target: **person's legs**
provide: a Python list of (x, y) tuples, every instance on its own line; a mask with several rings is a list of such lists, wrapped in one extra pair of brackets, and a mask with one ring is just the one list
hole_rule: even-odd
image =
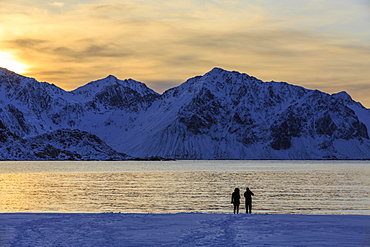
[(239, 212), (239, 205), (241, 204), (238, 204), (234, 203), (234, 215), (235, 213), (238, 214)]

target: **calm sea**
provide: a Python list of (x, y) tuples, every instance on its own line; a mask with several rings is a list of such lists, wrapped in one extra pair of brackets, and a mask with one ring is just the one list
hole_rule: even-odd
[[(134, 213), (174, 213), (183, 212), (232, 213), (231, 194), (236, 186), (243, 192), (247, 186), (254, 192), (253, 205), (253, 213), (286, 214), (349, 214), (370, 215), (370, 161), (236, 161), (232, 160), (212, 161), (116, 161), (102, 162), (54, 161), (0, 162), (0, 213), (26, 212), (39, 213), (62, 212), (87, 212), (92, 213), (111, 212)], [(244, 213), (244, 206), (242, 202), (240, 211)]]

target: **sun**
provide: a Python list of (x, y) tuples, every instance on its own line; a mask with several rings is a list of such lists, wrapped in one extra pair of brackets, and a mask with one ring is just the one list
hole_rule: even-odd
[(17, 61), (17, 58), (13, 55), (11, 53), (7, 52), (0, 51), (0, 67), (2, 67), (14, 72), (19, 73), (25, 73), (27, 72), (27, 68), (28, 66)]

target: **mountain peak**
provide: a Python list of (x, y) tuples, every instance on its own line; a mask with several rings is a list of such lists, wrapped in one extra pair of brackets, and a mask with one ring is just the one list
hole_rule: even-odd
[(9, 76), (16, 77), (14, 76), (19, 77), (25, 77), (23, 76), (22, 76), (12, 71), (2, 67), (0, 67), (0, 76)]
[(226, 74), (224, 73), (229, 74), (241, 74), (240, 72), (236, 71), (232, 71), (226, 70), (222, 68), (218, 67), (214, 67), (214, 68), (205, 74), (206, 75), (213, 75)]
[(72, 91), (73, 95), (81, 95), (86, 99), (90, 100), (97, 95), (102, 94), (106, 94), (113, 95), (117, 94), (121, 97), (120, 95), (124, 92), (132, 90), (132, 92), (135, 92), (142, 97), (145, 95), (153, 94), (156, 95), (158, 94), (148, 87), (145, 84), (132, 79), (128, 79), (122, 80), (119, 79), (113, 75), (108, 75), (107, 77), (91, 82)]
[(108, 75), (105, 79), (118, 79), (116, 76), (112, 75)]
[(352, 99), (350, 95), (346, 92), (344, 91), (340, 91), (342, 92), (335, 93), (331, 95), (336, 98), (345, 100), (346, 101), (352, 101)]
[(93, 81), (90, 82), (72, 91), (72, 92), (79, 93), (86, 90), (90, 91), (94, 89), (100, 89), (100, 90), (105, 87), (113, 84), (117, 84), (120, 80), (116, 77), (113, 75), (108, 75), (107, 77)]
[(228, 72), (228, 71), (219, 67), (215, 67), (208, 72), (209, 73), (215, 73)]
[(212, 69), (207, 73), (205, 74), (211, 73), (209, 74), (222, 73), (227, 73), (240, 74), (247, 75), (246, 73), (242, 73), (238, 71), (231, 70), (227, 70), (219, 67), (215, 67)]

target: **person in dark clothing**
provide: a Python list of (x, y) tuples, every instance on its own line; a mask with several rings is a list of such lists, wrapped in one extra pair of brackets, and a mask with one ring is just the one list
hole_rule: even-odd
[(252, 213), (252, 196), (254, 196), (254, 194), (247, 186), (245, 193), (244, 192), (245, 202), (246, 212), (248, 215), (248, 209), (250, 214)]
[(232, 193), (231, 202), (234, 206), (234, 214), (237, 213), (237, 214), (239, 213), (240, 197), (240, 192), (239, 188), (235, 188), (234, 192)]

